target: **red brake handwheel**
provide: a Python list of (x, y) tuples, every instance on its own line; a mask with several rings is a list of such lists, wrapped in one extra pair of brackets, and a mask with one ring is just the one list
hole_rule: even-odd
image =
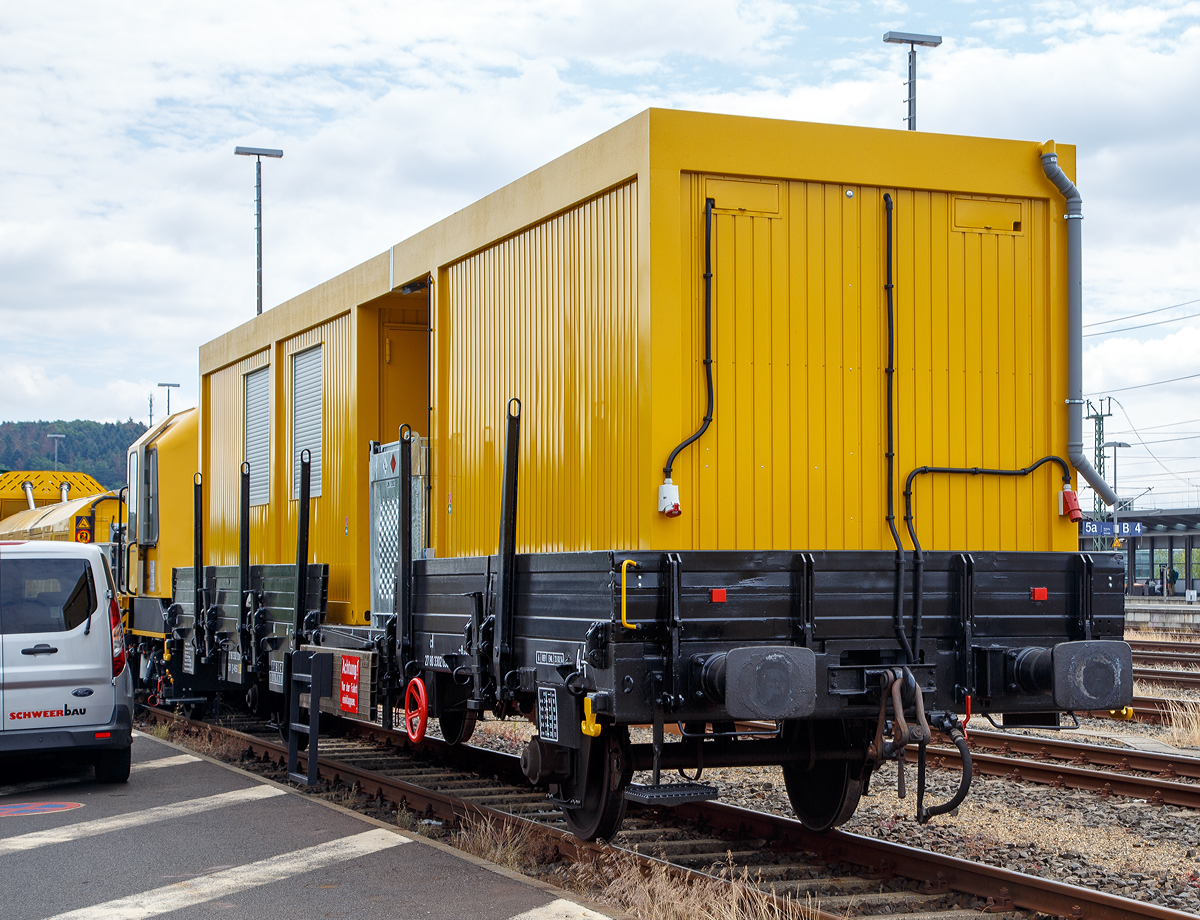
[(428, 720), (428, 704), (426, 690), (421, 677), (414, 677), (408, 684), (405, 696), (404, 713), (406, 733), (412, 742), (419, 743), (424, 737)]

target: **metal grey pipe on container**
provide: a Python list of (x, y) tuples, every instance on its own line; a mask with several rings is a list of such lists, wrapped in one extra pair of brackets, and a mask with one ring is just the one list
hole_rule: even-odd
[(1079, 474), (1100, 496), (1107, 505), (1115, 505), (1118, 500), (1116, 493), (1093, 467), (1084, 454), (1082, 380), (1082, 298), (1081, 233), (1082, 209), (1080, 192), (1059, 166), (1052, 141), (1042, 146), (1041, 160), (1045, 175), (1065, 197), (1068, 238), (1068, 458)]

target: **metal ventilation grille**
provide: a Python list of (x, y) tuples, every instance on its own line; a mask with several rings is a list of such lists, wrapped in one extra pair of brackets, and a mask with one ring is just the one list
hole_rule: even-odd
[(322, 441), (323, 367), (322, 361), (323, 347), (319, 345), (293, 355), (293, 389), (294, 423), (292, 469), (292, 499), (299, 499), (299, 475), (301, 452), (307, 448), (311, 455), (310, 482), (310, 498), (321, 496)]
[(394, 567), (398, 558), (399, 470), (398, 445), (388, 445), (370, 459), (371, 544), (371, 612), (377, 616), (385, 617), (394, 613)]
[(245, 439), (244, 458), (250, 465), (250, 505), (268, 504), (270, 489), (269, 462), (270, 430), (269, 367), (264, 367), (245, 375)]
[[(399, 512), (400, 508), (399, 443), (395, 442), (380, 447), (371, 457), (369, 470), (371, 527), (371, 602), (372, 626), (381, 627), (394, 612), (395, 566), (399, 558)], [(428, 438), (414, 438), (412, 450), (412, 520), (413, 536), (412, 557), (417, 560), (426, 556), (428, 468)]]

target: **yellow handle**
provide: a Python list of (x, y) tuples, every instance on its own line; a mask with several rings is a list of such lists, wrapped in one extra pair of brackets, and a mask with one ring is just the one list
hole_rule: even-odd
[(622, 562), (621, 569), (621, 620), (622, 626), (628, 629), (638, 629), (639, 625), (627, 623), (627, 601), (626, 596), (627, 570), (631, 565), (634, 569), (639, 568), (638, 563), (631, 559), (627, 559)]
[(596, 737), (600, 735), (601, 731), (601, 725), (596, 722), (590, 697), (585, 697), (584, 702), (584, 713), (585, 717), (581, 724), (581, 732), (590, 737)]

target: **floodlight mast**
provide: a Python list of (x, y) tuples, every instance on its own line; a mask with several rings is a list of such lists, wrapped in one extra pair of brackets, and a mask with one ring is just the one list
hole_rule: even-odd
[(161, 388), (166, 388), (167, 410), (167, 415), (170, 416), (170, 392), (171, 388), (176, 388), (180, 387), (180, 383), (158, 383), (157, 386)]
[(908, 130), (916, 131), (916, 46), (933, 47), (941, 46), (942, 40), (941, 36), (901, 32), (886, 32), (883, 38), (884, 43), (908, 44), (910, 48), (908, 61), (909, 67), (907, 86), (909, 92), (906, 100), (908, 113), (906, 118)]
[(261, 161), (262, 157), (280, 158), (284, 155), (282, 150), (269, 148), (245, 147), (237, 146), (234, 151), (235, 155), (256, 156), (256, 232), (257, 254), (257, 314), (262, 315), (262, 256)]

